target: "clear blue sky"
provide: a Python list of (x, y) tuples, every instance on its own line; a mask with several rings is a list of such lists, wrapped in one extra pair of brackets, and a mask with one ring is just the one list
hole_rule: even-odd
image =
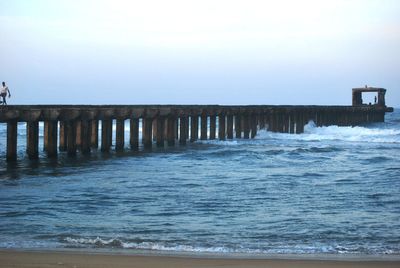
[(193, 1), (189, 0), (147, 1), (100, 0), (96, 1), (50, 0), (0, 0), (0, 79), (7, 82), (13, 95), (9, 102), (15, 104), (67, 103), (74, 104), (180, 104), (351, 104), (351, 88), (367, 85), (388, 88), (387, 104), (400, 108), (400, 0), (309, 0), (295, 1), (211, 0)]

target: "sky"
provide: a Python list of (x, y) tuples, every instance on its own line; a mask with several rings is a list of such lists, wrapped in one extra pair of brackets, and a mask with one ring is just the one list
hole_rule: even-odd
[[(12, 94), (9, 104), (233, 104), (241, 105), (254, 104), (278, 104), (351, 105), (351, 88), (367, 85), (387, 88), (386, 104), (400, 108), (400, 0), (281, 0), (277, 1), (261, 0), (204, 0), (200, 1), (182, 0), (155, 1), (95, 0), (0, 0), (0, 80), (6, 81)], [(374, 96), (366, 96), (366, 101), (371, 101)]]

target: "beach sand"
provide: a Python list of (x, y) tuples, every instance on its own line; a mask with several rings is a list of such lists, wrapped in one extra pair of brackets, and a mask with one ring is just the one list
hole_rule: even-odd
[(193, 256), (189, 257), (184, 256), (180, 257), (174, 256), (144, 256), (120, 254), (92, 253), (76, 252), (28, 251), (0, 250), (0, 267), (21, 267), (31, 268), (36, 267), (51, 268), (55, 267), (60, 268), (66, 267), (77, 268), (81, 268), (85, 267), (90, 268), (94, 267), (99, 268), (111, 267), (115, 268), (134, 267), (170, 268), (186, 267), (190, 268), (237, 267), (247, 267), (251, 268), (262, 267), (277, 267), (281, 268), (290, 267), (296, 267), (300, 268), (305, 267), (310, 268), (317, 267), (321, 268), (346, 267), (400, 267), (400, 260), (381, 259), (371, 260), (354, 259), (338, 260), (283, 259), (260, 259), (238, 258), (225, 258), (197, 257)]

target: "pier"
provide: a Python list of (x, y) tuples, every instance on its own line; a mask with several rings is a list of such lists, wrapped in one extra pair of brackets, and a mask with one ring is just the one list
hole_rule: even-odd
[[(384, 92), (379, 89), (379, 103), (375, 105), (363, 105), (360, 96), (363, 90), (367, 92), (373, 89), (353, 89), (353, 106), (275, 106), (267, 105), (245, 106), (195, 105), (107, 105), (96, 106), (88, 105), (29, 105), (3, 106), (0, 111), (0, 124), (6, 124), (7, 129), (6, 146), (6, 161), (17, 161), (17, 150), (18, 122), (26, 122), (26, 154), (31, 159), (37, 159), (39, 155), (39, 150), (44, 149), (48, 158), (54, 158), (60, 153), (65, 153), (74, 157), (77, 153), (89, 154), (94, 150), (99, 150), (105, 154), (113, 150), (119, 152), (126, 150), (138, 151), (139, 148), (150, 149), (154, 146), (160, 147), (171, 146), (183, 146), (188, 143), (198, 140), (215, 140), (248, 139), (253, 138), (257, 135), (257, 131), (264, 129), (274, 132), (297, 134), (303, 133), (305, 125), (311, 120), (318, 126), (336, 125), (341, 126), (353, 126), (377, 122), (384, 122), (385, 112), (393, 112), (393, 108), (384, 106)], [(43, 148), (39, 147), (39, 121), (44, 123), (43, 134)], [(129, 120), (129, 135), (125, 135), (125, 120)], [(129, 139), (129, 146), (124, 145)], [(117, 126), (113, 132), (113, 125)], [(115, 144), (112, 143), (115, 136)]]

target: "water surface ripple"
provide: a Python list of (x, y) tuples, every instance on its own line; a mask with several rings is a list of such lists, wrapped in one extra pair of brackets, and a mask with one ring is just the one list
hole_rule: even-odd
[[(0, 248), (116, 248), (123, 249), (231, 253), (325, 253), (400, 254), (400, 114), (396, 112), (386, 116), (386, 123), (351, 128), (334, 126), (317, 128), (311, 124), (307, 125), (305, 134), (295, 135), (262, 132), (253, 140), (211, 141), (197, 142), (184, 148), (155, 149), (151, 152), (114, 154), (106, 155), (95, 152), (89, 157), (69, 158), (62, 154), (57, 160), (40, 159), (37, 163), (23, 159), (16, 164), (5, 164), (5, 159), (1, 159), (0, 172)], [(4, 137), (0, 142), (0, 154), (5, 157)], [(5, 137), (5, 125), (0, 125), (0, 136)], [(19, 156), (23, 158), (24, 148), (20, 145)], [(26, 137), (21, 133), (19, 140), (22, 145)]]

